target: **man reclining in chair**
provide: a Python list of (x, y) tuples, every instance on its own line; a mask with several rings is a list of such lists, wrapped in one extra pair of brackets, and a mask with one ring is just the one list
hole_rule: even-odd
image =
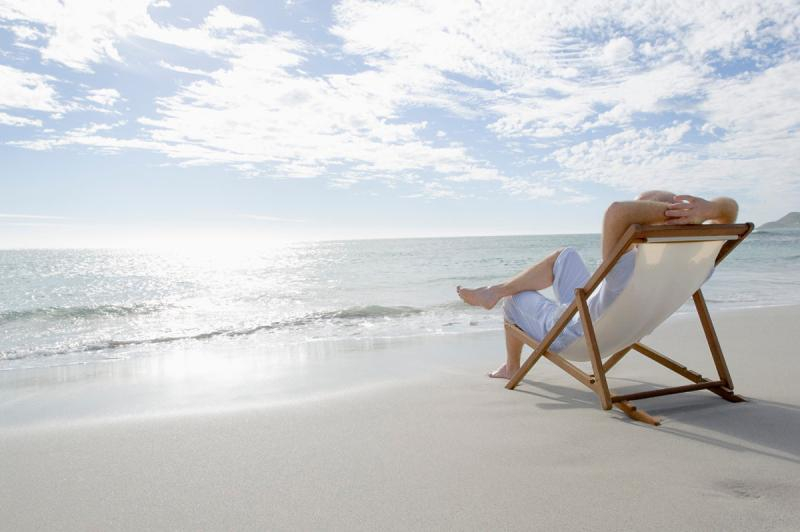
[[(491, 309), (505, 296), (504, 311), (506, 319), (514, 323), (535, 340), (541, 341), (573, 299), (575, 289), (585, 286), (591, 275), (575, 249), (568, 247), (556, 251), (506, 282), (488, 287), (469, 289), (459, 286), (457, 290), (459, 297), (468, 304)], [(603, 262), (609, 259), (615, 245), (631, 224), (651, 225), (668, 224), (735, 223), (739, 205), (732, 199), (723, 197), (709, 201), (702, 198), (663, 191), (647, 191), (633, 201), (613, 202), (605, 212), (601, 242)], [(630, 250), (622, 257), (596, 290), (592, 293), (587, 302), (592, 316), (600, 316), (624, 288), (633, 270), (635, 250)], [(506, 332), (507, 362), (490, 374), (490, 377), (509, 379), (520, 367), (520, 359), (523, 343)], [(553, 352), (558, 352), (584, 333), (577, 314), (549, 348)], [(557, 301), (550, 300), (537, 291), (553, 286)]]

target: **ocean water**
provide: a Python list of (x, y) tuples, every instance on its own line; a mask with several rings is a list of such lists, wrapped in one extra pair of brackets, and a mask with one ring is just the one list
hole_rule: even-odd
[[(599, 235), (518, 236), (410, 239), (299, 243), (262, 251), (182, 253), (160, 253), (124, 250), (0, 250), (0, 370), (81, 363), (102, 359), (127, 358), (224, 342), (270, 352), (287, 345), (333, 341), (391, 339), (422, 335), (442, 335), (502, 329), (502, 316), (499, 308), (489, 312), (464, 305), (456, 296), (455, 285), (479, 286), (501, 281), (557, 248), (568, 245), (579, 249), (591, 271), (599, 262)], [(800, 230), (753, 233), (719, 268), (703, 290), (712, 309), (800, 304)]]

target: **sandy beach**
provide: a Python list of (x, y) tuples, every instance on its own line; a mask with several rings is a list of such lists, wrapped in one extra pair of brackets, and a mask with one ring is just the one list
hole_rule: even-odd
[[(504, 390), (502, 382), (483, 376), (500, 362), (503, 350), (501, 333), (468, 334), (353, 346), (328, 346), (265, 363), (258, 354), (181, 353), (68, 367), (9, 371), (0, 373), (0, 528), (7, 530), (142, 530), (146, 529), (291, 530), (666, 530), (798, 530), (800, 523), (795, 501), (800, 497), (800, 361), (796, 355), (800, 306), (713, 312), (737, 391), (750, 401), (733, 405), (706, 391), (641, 401), (637, 404), (664, 419), (660, 428), (632, 422), (619, 411), (602, 412), (593, 395), (547, 361), (540, 362), (516, 392)], [(645, 341), (702, 373), (713, 375), (713, 366), (694, 316), (679, 314)], [(665, 370), (633, 353), (613, 370), (610, 387), (627, 391), (681, 382)]]

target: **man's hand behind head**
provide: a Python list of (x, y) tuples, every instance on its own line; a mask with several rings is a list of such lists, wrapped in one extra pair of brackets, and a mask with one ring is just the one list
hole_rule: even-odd
[(666, 224), (675, 225), (700, 224), (717, 217), (719, 213), (717, 207), (714, 203), (699, 197), (688, 195), (675, 195), (672, 202), (664, 213), (667, 218)]

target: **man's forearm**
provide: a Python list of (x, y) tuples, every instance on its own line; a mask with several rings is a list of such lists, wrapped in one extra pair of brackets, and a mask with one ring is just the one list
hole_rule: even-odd
[(620, 201), (612, 203), (606, 211), (603, 223), (602, 246), (603, 261), (609, 259), (614, 247), (630, 225), (635, 224), (657, 224), (664, 223), (667, 219), (665, 212), (670, 204), (664, 202), (635, 200), (637, 201)]

